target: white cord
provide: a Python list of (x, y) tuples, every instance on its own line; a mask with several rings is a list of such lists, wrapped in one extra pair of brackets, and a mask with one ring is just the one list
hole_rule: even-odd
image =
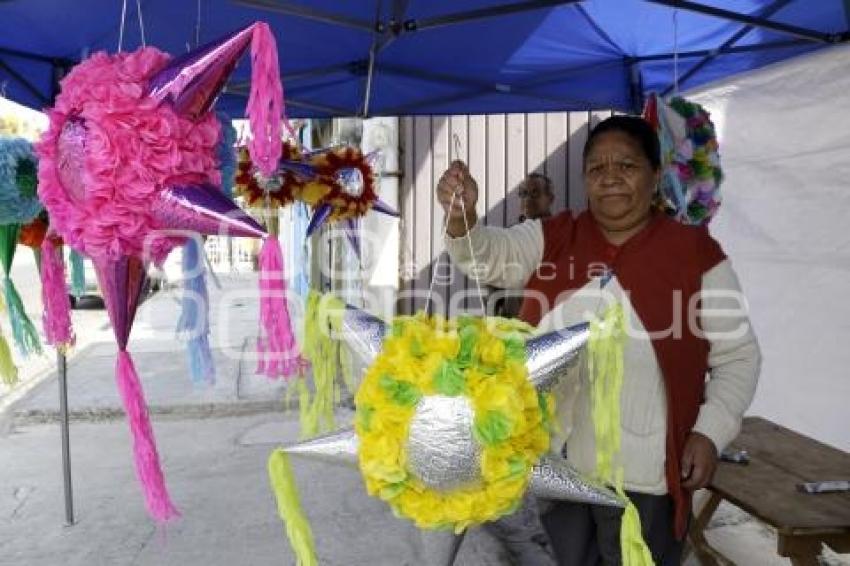
[(201, 21), (201, 0), (197, 0), (197, 11), (195, 31), (195, 47), (199, 46), (200, 39)]
[(469, 249), (472, 266), (472, 273), (477, 287), (479, 301), (482, 311), (482, 316), (486, 314), (486, 308), (484, 304), (482, 291), (479, 280), (479, 274), (478, 267), (469, 233), (470, 229), (467, 218), (465, 204), (462, 197), (460, 200), (465, 229), (465, 236)]
[(140, 33), (143, 47), (146, 47), (146, 37), (144, 24), (142, 12), (141, 7), (141, 0), (136, 0), (137, 8), (137, 12), (139, 23), (140, 29)]
[[(483, 298), (483, 293), (480, 284), (478, 266), (471, 240), (469, 233), (470, 229), (467, 217), (465, 203), (461, 196), (460, 201), (465, 230), (464, 237), (468, 245), (472, 267), (471, 276), (475, 282), (482, 314), (486, 314), (486, 309)], [(425, 306), (425, 312), (428, 312), (431, 304), (434, 286), (445, 250), (443, 250), (437, 258), (431, 280)], [(444, 223), (442, 234), (443, 243), (447, 237), (448, 229), (449, 216), (454, 206), (455, 200), (460, 194), (455, 192), (452, 197)]]
[(119, 32), (118, 51), (120, 53), (123, 47), (123, 38), (124, 34), (125, 24), (127, 5), (127, 0), (123, 0), (121, 16)]
[(678, 47), (678, 9), (673, 11), (674, 37), (674, 77), (674, 95), (678, 97), (679, 91), (679, 82), (678, 59), (679, 48)]
[[(428, 312), (431, 304), (434, 286), (441, 262), (443, 256), (446, 250), (440, 251), (440, 253), (435, 264), (424, 309), (426, 313)], [(449, 215), (454, 205), (455, 200), (459, 194), (453, 193), (452, 197), (444, 223), (442, 234), (442, 241), (444, 241), (447, 236)]]

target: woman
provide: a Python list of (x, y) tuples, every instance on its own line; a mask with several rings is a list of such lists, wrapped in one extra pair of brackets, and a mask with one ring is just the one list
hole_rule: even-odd
[[(620, 456), (626, 491), (639, 512), (643, 535), (656, 564), (679, 564), (690, 513), (692, 492), (709, 484), (720, 452), (738, 434), (743, 413), (752, 402), (761, 356), (745, 311), (736, 275), (720, 247), (704, 227), (683, 226), (655, 210), (653, 200), (660, 175), (659, 143), (653, 129), (641, 118), (617, 115), (600, 123), (590, 134), (584, 150), (584, 177), (589, 209), (577, 215), (567, 211), (542, 221), (535, 219), (507, 229), (480, 226), (476, 216), (477, 185), (462, 162), (454, 162), (438, 183), (437, 196), (447, 215), (447, 247), (454, 261), (467, 272), (473, 264), (466, 238), (471, 242), (481, 282), (507, 288), (526, 288), (520, 318), (549, 331), (600, 314), (606, 303), (616, 301), (624, 306), (628, 336), (624, 350), (625, 373), (620, 403), (621, 443)], [(555, 503), (544, 519), (559, 565), (620, 564), (620, 511), (580, 504)], [(592, 474), (597, 463), (587, 367), (582, 363), (573, 379), (559, 385), (559, 418), (568, 439), (568, 459), (581, 473)]]

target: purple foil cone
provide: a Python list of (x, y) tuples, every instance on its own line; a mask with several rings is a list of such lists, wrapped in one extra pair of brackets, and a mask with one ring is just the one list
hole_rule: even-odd
[(244, 28), (173, 59), (161, 70), (150, 79), (148, 85), (148, 96), (161, 102), (169, 100), (177, 113), (196, 119), (210, 110), (233, 71), (240, 57), (245, 53), (251, 42), (254, 23)]
[(195, 231), (205, 235), (235, 236), (261, 238), (265, 236), (266, 232), (261, 225), (242, 210), (218, 188), (211, 185), (182, 185), (167, 188), (160, 192), (152, 205), (152, 214), (159, 228)]

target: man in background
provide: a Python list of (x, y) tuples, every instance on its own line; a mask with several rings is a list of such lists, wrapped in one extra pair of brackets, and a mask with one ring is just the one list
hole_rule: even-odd
[(519, 186), (518, 194), (520, 199), (520, 204), (521, 214), (519, 220), (521, 222), (527, 220), (540, 219), (548, 217), (552, 215), (551, 209), (554, 199), (554, 195), (553, 184), (550, 178), (540, 173), (531, 173), (526, 178)]

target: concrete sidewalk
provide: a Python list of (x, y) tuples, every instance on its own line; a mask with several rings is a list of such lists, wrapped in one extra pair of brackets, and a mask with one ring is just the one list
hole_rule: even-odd
[[(166, 289), (153, 295), (139, 307), (128, 348), (132, 355), (152, 413), (197, 416), (242, 414), (279, 408), (285, 384), (254, 375), (255, 362), (254, 351), (258, 318), (256, 274), (221, 277), (221, 290), (210, 284), (210, 342), (216, 367), (217, 378), (214, 385), (194, 385), (190, 379), (185, 343), (177, 337), (175, 330), (180, 313), (181, 287)], [(118, 417), (123, 413), (114, 378), (114, 367), (117, 350), (112, 331), (104, 312), (94, 328), (83, 328), (88, 339), (68, 362), (69, 405), (73, 418), (91, 420)], [(16, 423), (56, 420), (58, 407), (55, 382), (50, 378), (11, 409)]]
[[(179, 290), (157, 293), (139, 309), (130, 344), (151, 410), (158, 446), (171, 494), (183, 517), (164, 529), (158, 529), (147, 516), (133, 469), (130, 437), (114, 382), (114, 342), (105, 317), (85, 329), (87, 343), (69, 363), (69, 402), (72, 413), (71, 446), (77, 525), (64, 527), (59, 430), (55, 422), (58, 406), (55, 375), (7, 410), (8, 431), (0, 437), (0, 565), (158, 565), (205, 566), (228, 565), (285, 565), (294, 564), (266, 477), (266, 458), (275, 447), (298, 439), (297, 413), (283, 411), (284, 384), (254, 375), (253, 344), (257, 326), (256, 275), (224, 277), (221, 290), (211, 285), (212, 338), (218, 373), (216, 385), (206, 388), (191, 385), (184, 348), (173, 336), (179, 312)], [(422, 563), (418, 531), (405, 521), (394, 518), (385, 504), (367, 496), (356, 472), (319, 463), (293, 460), (304, 507), (311, 520), (322, 566), (414, 566)], [(739, 564), (762, 566), (789, 564), (775, 557), (773, 534), (732, 507), (722, 508), (707, 536)], [(468, 534), (457, 566), (508, 564), (500, 545), (479, 528)], [(352, 412), (339, 410), (339, 425), (350, 423)], [(848, 564), (832, 556), (828, 564)]]

